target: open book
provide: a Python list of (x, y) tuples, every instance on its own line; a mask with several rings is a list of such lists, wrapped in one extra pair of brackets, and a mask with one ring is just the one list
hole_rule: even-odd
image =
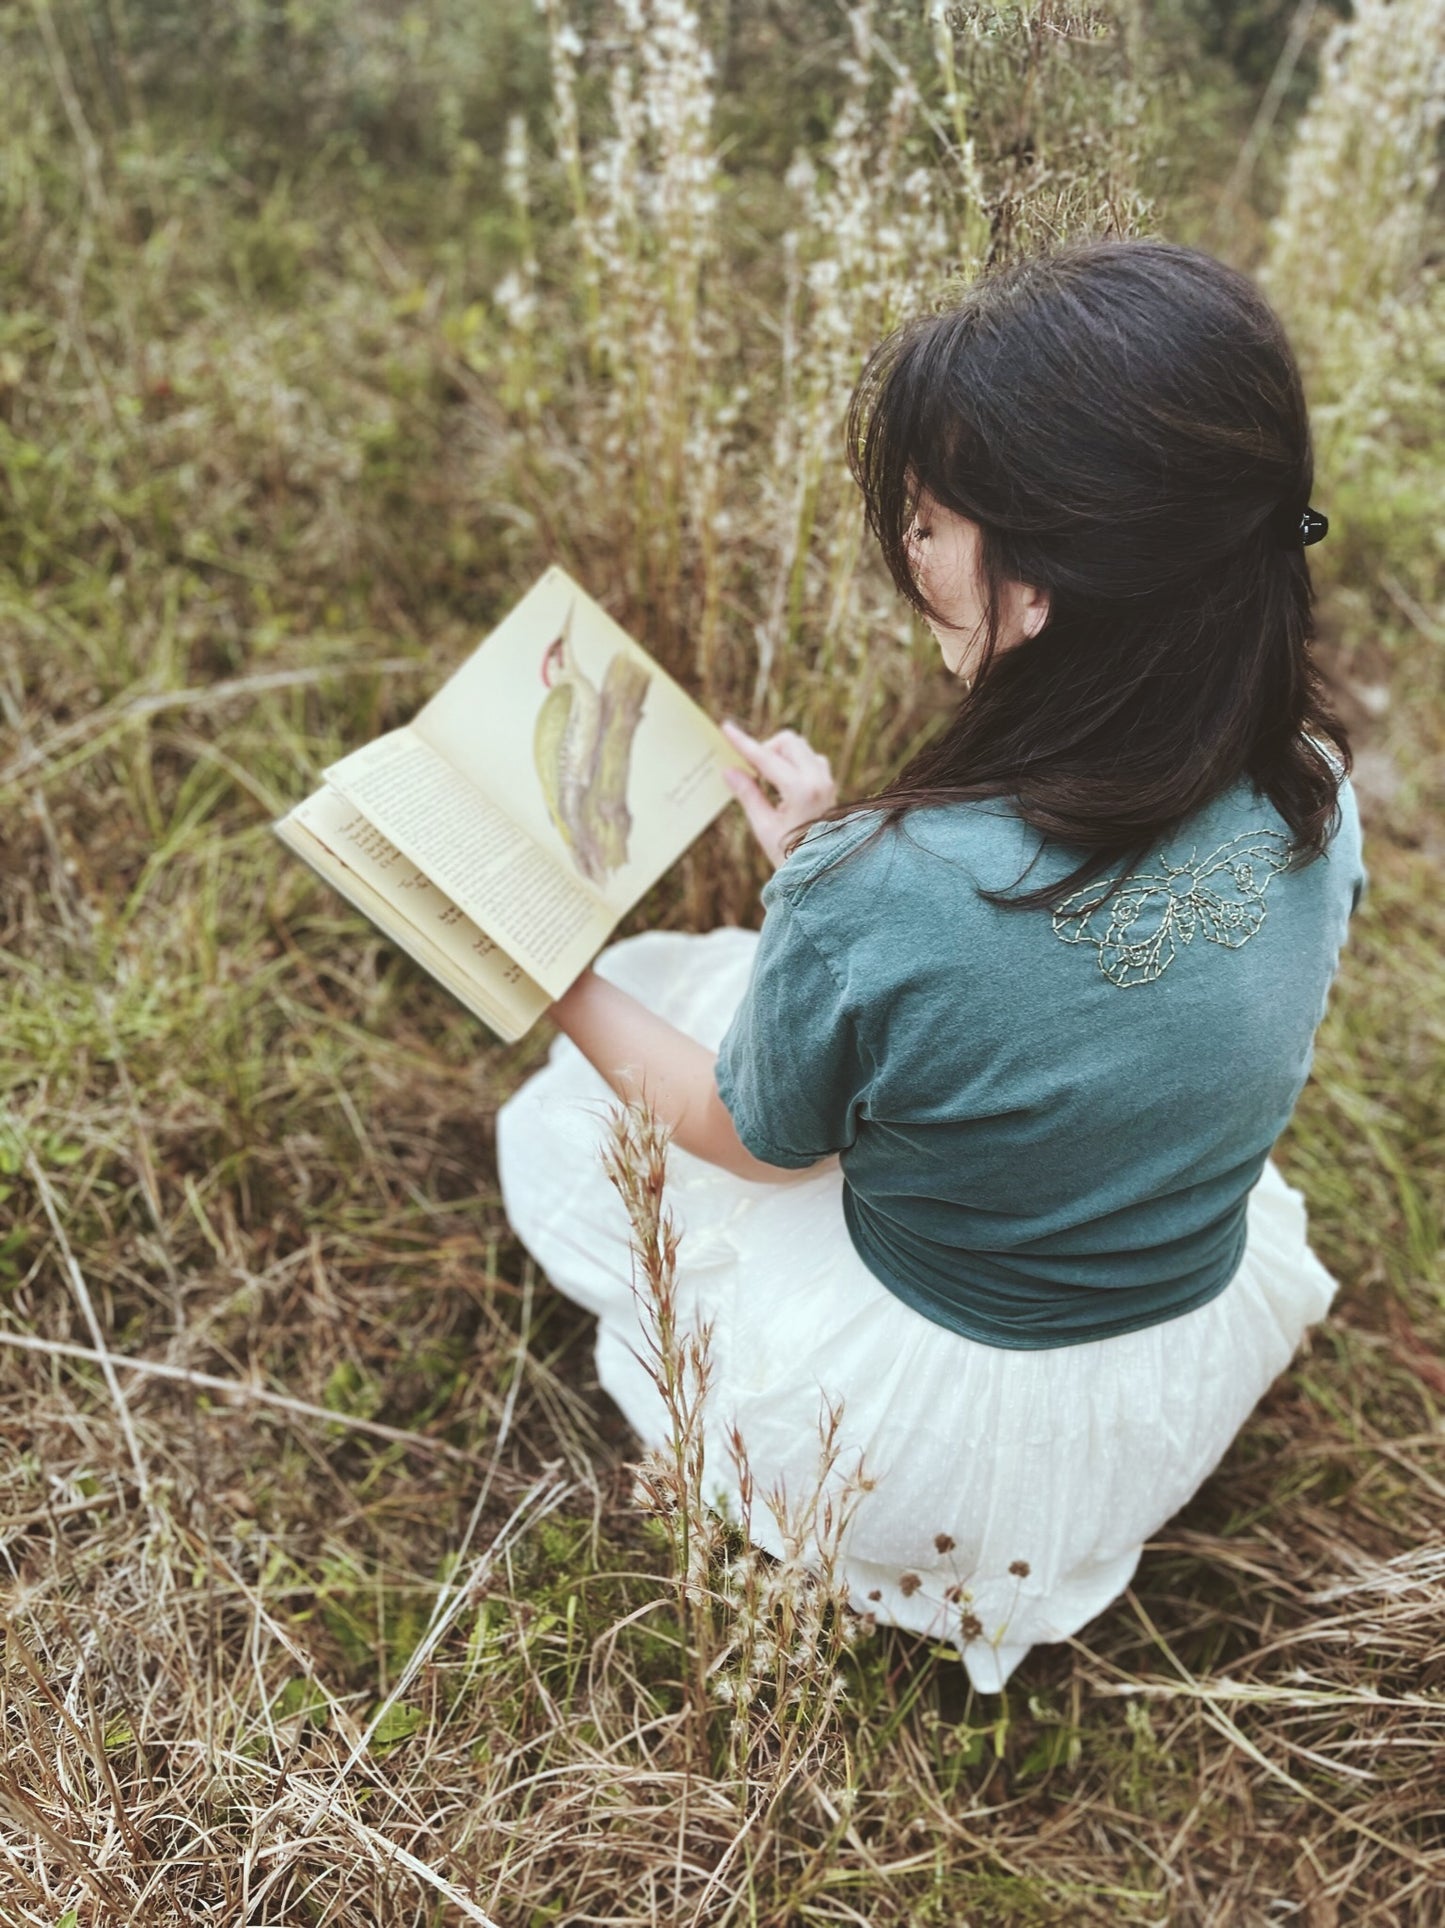
[(721, 770), (749, 767), (701, 709), (562, 569), (552, 566), (409, 724), (348, 755), (322, 772), (326, 783), (273, 826), (282, 840), (504, 1040), (519, 1038), (584, 969), (625, 914), (732, 798)]

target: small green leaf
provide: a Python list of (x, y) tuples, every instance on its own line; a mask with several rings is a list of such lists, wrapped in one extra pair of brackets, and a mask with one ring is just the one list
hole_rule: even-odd
[(22, 1226), (16, 1226), (0, 1242), (0, 1277), (13, 1280), (18, 1279), (21, 1268), (21, 1259), (28, 1242), (28, 1230)]
[(332, 1368), (323, 1391), (323, 1402), (329, 1410), (353, 1416), (369, 1418), (381, 1407), (383, 1396), (381, 1386), (370, 1374), (349, 1360), (341, 1360)]
[(372, 1748), (380, 1753), (413, 1735), (424, 1724), (425, 1718), (423, 1711), (403, 1701), (398, 1701), (388, 1708), (377, 1727), (372, 1739)]
[(318, 1724), (324, 1722), (327, 1711), (327, 1702), (324, 1694), (313, 1680), (301, 1675), (289, 1677), (270, 1705), (274, 1719), (283, 1720), (301, 1716)]

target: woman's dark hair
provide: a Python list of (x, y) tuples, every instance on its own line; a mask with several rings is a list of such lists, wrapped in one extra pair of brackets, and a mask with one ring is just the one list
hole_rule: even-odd
[[(1312, 490), (1313, 446), (1299, 370), (1281, 322), (1248, 277), (1204, 253), (1157, 239), (1079, 241), (983, 275), (956, 306), (899, 328), (871, 356), (849, 406), (848, 459), (896, 586), (921, 613), (936, 616), (913, 577), (906, 535), (920, 494), (977, 524), (985, 641), (973, 687), (949, 725), (874, 799), (883, 829), (919, 805), (1008, 795), (1037, 830), (1086, 854), (1059, 884), (995, 901), (1054, 905), (1084, 881), (1136, 863), (1173, 827), (1246, 773), (1289, 825), (1298, 862), (1320, 855), (1338, 823), (1338, 777), (1321, 745), (1332, 744), (1345, 771), (1352, 759), (1311, 654), (1313, 595), (1304, 549), (1286, 545)], [(1034, 637), (998, 650), (1004, 584), (1011, 580), (1048, 593), (1048, 617)]]

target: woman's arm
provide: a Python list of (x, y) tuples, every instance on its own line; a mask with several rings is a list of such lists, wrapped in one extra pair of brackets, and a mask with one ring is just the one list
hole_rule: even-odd
[[(782, 1168), (756, 1159), (743, 1144), (716, 1088), (715, 1054), (588, 969), (548, 1011), (553, 1020), (625, 1102), (642, 1097), (679, 1147), (742, 1178), (769, 1183), (791, 1182), (818, 1167)], [(760, 743), (730, 721), (722, 725), (737, 748), (779, 795), (774, 805), (757, 782), (739, 771), (723, 771), (761, 844), (775, 865), (781, 861), (783, 835), (837, 800), (829, 764), (795, 732), (784, 730)]]
[(547, 1012), (624, 1102), (642, 1098), (680, 1148), (735, 1175), (758, 1182), (791, 1182), (817, 1168), (781, 1168), (758, 1160), (744, 1147), (714, 1082), (716, 1055), (589, 968)]

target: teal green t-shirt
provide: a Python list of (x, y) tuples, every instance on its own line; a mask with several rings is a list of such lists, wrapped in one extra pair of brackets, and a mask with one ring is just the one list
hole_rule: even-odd
[(1043, 840), (1005, 800), (921, 807), (865, 847), (876, 812), (813, 828), (763, 888), (766, 915), (748, 988), (718, 1051), (717, 1087), (746, 1148), (768, 1164), (799, 1168), (839, 1152), (846, 1224), (861, 1259), (890, 1291), (934, 1321), (990, 1345), (1030, 1349), (1078, 1343), (1145, 1327), (1201, 1306), (1228, 1285), (1244, 1252), (1246, 1200), (1304, 1085), (1349, 918), (1365, 886), (1357, 805), (1348, 779), (1341, 781), (1341, 825), (1324, 856), (1289, 869), (1289, 827), (1247, 781), (1234, 786), (1163, 840), (1112, 900), (1092, 911), (1106, 884), (1087, 885), (1057, 911), (996, 908), (976, 888), (1027, 889), (1068, 874), (1080, 853)]

